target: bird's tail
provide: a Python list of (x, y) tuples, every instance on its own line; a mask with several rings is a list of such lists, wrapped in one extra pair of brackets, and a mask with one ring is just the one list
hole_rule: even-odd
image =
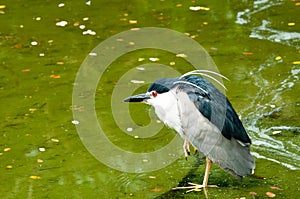
[(222, 136), (219, 140), (214, 147), (212, 147), (210, 151), (207, 155), (212, 161), (220, 167), (227, 172), (240, 179), (244, 176), (246, 176), (254, 173), (255, 166), (255, 162), (254, 159), (250, 153), (250, 146), (248, 143), (247, 145), (240, 142), (233, 138), (232, 137), (230, 141)]

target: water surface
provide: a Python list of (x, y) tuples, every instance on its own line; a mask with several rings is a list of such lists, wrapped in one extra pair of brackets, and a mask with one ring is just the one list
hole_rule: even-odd
[[(126, 173), (108, 167), (94, 158), (83, 145), (76, 130), (72, 111), (81, 107), (72, 107), (72, 93), (75, 77), (82, 62), (98, 44), (116, 34), (133, 28), (150, 27), (160, 27), (172, 29), (188, 35), (203, 46), (211, 56), (222, 74), (231, 80), (224, 82), (228, 90), (226, 94), (239, 114), (253, 142), (252, 150), (256, 160), (257, 168), (255, 172), (256, 177), (248, 177), (240, 182), (213, 165), (209, 182), (220, 187), (208, 191), (209, 198), (267, 198), (266, 192), (276, 193), (276, 198), (299, 198), (299, 171), (300, 165), (299, 142), (300, 103), (299, 98), (300, 52), (299, 1), (233, 1), (229, 2), (209, 1), (112, 1), (71, 2), (42, 1), (29, 2), (23, 1), (5, 1), (1, 3), (0, 14), (1, 27), (0, 34), (0, 93), (1, 99), (0, 162), (1, 198), (172, 198), (206, 198), (202, 192), (195, 192), (187, 194), (183, 191), (172, 191), (171, 188), (191, 182), (201, 183), (204, 175), (204, 161), (193, 154), (186, 162), (183, 156), (165, 168), (147, 173)], [(120, 130), (113, 117), (111, 106), (111, 96), (118, 81), (127, 71), (142, 64), (153, 63), (149, 58), (160, 58), (156, 63), (168, 65), (173, 62), (172, 67), (181, 74), (193, 69), (191, 65), (171, 53), (153, 49), (146, 49), (129, 53), (114, 61), (104, 73), (98, 85), (95, 97), (95, 108), (99, 122), (104, 128), (108, 138), (122, 149), (137, 152), (147, 152), (159, 149), (175, 137), (175, 132), (165, 127), (159, 133), (148, 139), (136, 139)], [(145, 126), (155, 119), (152, 109), (145, 105), (131, 105), (130, 108), (133, 119), (137, 125)], [(195, 11), (189, 10), (189, 6), (201, 6), (210, 9)], [(170, 74), (157, 74), (151, 73), (151, 77), (165, 77)], [(146, 84), (135, 92), (142, 92), (148, 88)], [(275, 186), (283, 190), (274, 190)], [(256, 191), (256, 196), (249, 194)]]

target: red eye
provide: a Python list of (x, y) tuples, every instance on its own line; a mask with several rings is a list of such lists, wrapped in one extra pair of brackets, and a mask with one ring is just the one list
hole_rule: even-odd
[(158, 95), (156, 91), (152, 91), (151, 93), (153, 97), (156, 97)]

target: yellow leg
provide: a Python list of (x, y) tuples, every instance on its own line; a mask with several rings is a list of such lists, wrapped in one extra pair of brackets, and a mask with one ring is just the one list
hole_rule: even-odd
[(202, 186), (205, 187), (207, 187), (209, 175), (212, 162), (207, 156), (206, 159), (206, 166), (205, 173)]
[(206, 159), (206, 166), (205, 173), (202, 185), (197, 184), (193, 183), (189, 183), (191, 182), (187, 183), (192, 186), (183, 187), (179, 187), (173, 188), (173, 190), (182, 189), (191, 189), (186, 192), (196, 191), (201, 191), (202, 188), (213, 187), (218, 187), (215, 185), (208, 185), (208, 182), (210, 170), (212, 163), (212, 162), (207, 156)]

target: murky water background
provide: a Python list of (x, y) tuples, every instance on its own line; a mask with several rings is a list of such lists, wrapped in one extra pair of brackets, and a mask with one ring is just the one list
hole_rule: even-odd
[[(299, 18), (300, 6), (298, 1), (233, 1), (229, 2), (209, 1), (114, 1), (78, 1), (74, 2), (42, 1), (29, 2), (23, 1), (5, 1), (0, 3), (0, 94), (1, 98), (0, 163), (0, 198), (192, 198), (206, 198), (201, 191), (187, 194), (183, 191), (172, 191), (171, 188), (191, 182), (201, 183), (204, 173), (204, 161), (192, 156), (186, 161), (183, 157), (170, 165), (158, 171), (137, 174), (125, 173), (112, 169), (99, 162), (86, 150), (77, 133), (73, 120), (72, 111), (78, 107), (72, 107), (72, 90), (77, 71), (85, 58), (93, 48), (106, 39), (120, 32), (134, 28), (151, 26), (169, 28), (187, 34), (201, 44), (213, 58), (221, 73), (231, 80), (224, 83), (228, 89), (227, 95), (242, 119), (253, 141), (252, 150), (257, 162), (256, 177), (247, 177), (241, 183), (215, 166), (212, 169), (209, 184), (217, 184), (220, 188), (208, 190), (210, 198), (267, 198), (266, 192), (276, 193), (276, 198), (299, 198), (300, 139), (299, 135), (300, 107), (299, 95), (300, 57), (300, 22)], [(105, 72), (98, 86), (96, 96), (96, 110), (99, 122), (103, 125), (108, 136), (117, 146), (136, 152), (157, 150), (173, 138), (175, 133), (164, 127), (160, 133), (149, 139), (136, 139), (123, 133), (114, 122), (110, 106), (110, 97), (117, 81), (128, 70), (145, 63), (150, 63), (149, 58), (159, 58), (158, 64), (170, 64), (182, 74), (194, 68), (169, 53), (149, 49), (130, 53), (115, 61)], [(145, 126), (151, 121), (148, 115), (149, 108), (145, 105), (130, 106), (133, 118), (138, 125)], [(189, 6), (201, 6), (210, 10), (192, 11)], [(142, 93), (146, 86), (138, 90)], [(250, 195), (253, 191), (258, 195)]]

